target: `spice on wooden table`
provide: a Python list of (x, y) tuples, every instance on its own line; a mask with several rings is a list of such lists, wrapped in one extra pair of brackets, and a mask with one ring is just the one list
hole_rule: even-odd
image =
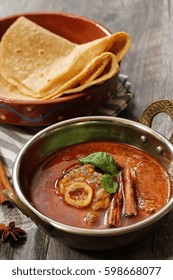
[(15, 241), (19, 241), (18, 240), (23, 238), (26, 237), (26, 231), (24, 231), (24, 230), (20, 228), (15, 226), (15, 222), (14, 221), (10, 222), (8, 226), (4, 225), (6, 224), (0, 224), (0, 241), (4, 242), (7, 241), (11, 240)]
[(3, 164), (1, 160), (0, 161), (0, 204), (4, 203), (5, 202), (9, 200), (3, 195), (2, 191), (5, 189), (6, 189), (13, 192), (13, 189), (6, 174), (6, 172)]

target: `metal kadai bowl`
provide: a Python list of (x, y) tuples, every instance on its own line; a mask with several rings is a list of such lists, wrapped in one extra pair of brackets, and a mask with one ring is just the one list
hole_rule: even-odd
[[(28, 141), (19, 153), (15, 162), (13, 172), (13, 178), (14, 194), (4, 190), (4, 192), (11, 202), (17, 206), (22, 212), (28, 216), (49, 235), (57, 238), (67, 245), (71, 247), (90, 250), (99, 250), (110, 249), (115, 247), (129, 244), (136, 241), (141, 238), (164, 216), (172, 209), (173, 205), (173, 137), (169, 140), (151, 128), (152, 121), (155, 115), (161, 112), (165, 112), (173, 118), (173, 101), (169, 100), (162, 100), (151, 105), (144, 111), (141, 119), (141, 123), (115, 117), (104, 117), (100, 116), (92, 117), (82, 117), (64, 121), (50, 126), (38, 133)], [(47, 217), (34, 208), (34, 207), (27, 198), (27, 190), (28, 182), (35, 168), (45, 159), (55, 152), (62, 148), (78, 143), (86, 142), (94, 140), (109, 140), (129, 144), (142, 150), (158, 160), (165, 168), (169, 174), (171, 183), (171, 197), (167, 204), (160, 210), (156, 213), (150, 216), (144, 220), (131, 225), (117, 228), (103, 229), (87, 229), (65, 225)], [(33, 161), (29, 164), (31, 156)]]

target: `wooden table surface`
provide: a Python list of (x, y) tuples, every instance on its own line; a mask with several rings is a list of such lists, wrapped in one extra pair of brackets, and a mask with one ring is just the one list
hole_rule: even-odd
[[(130, 106), (120, 115), (138, 121), (144, 109), (154, 101), (167, 98), (171, 99), (173, 95), (173, 0), (109, 0), (105, 1), (101, 0), (36, 0), (0, 0), (0, 18), (10, 15), (23, 12), (42, 11), (61, 11), (79, 14), (98, 21), (113, 32), (120, 31), (124, 31), (130, 34), (132, 38), (132, 46), (121, 66), (121, 72), (127, 74), (131, 83), (135, 96)], [(10, 243), (0, 244), (0, 259), (14, 259), (18, 260), (25, 259), (65, 259), (69, 260), (76, 259), (98, 259), (139, 259), (137, 260), (146, 259), (173, 259), (173, 211), (171, 211), (147, 237), (138, 243), (119, 249), (103, 252), (94, 252), (72, 249), (65, 246), (56, 239), (51, 238), (41, 231), (37, 226), (33, 226), (29, 232), (27, 240), (23, 244), (15, 245), (11, 245)], [(169, 117), (163, 115), (155, 119), (153, 128), (164, 134), (166, 137), (170, 137), (172, 130), (172, 124)]]

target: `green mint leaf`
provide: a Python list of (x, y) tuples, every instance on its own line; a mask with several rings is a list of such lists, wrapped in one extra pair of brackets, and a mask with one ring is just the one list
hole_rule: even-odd
[(114, 182), (113, 177), (109, 174), (104, 174), (101, 178), (101, 180), (100, 180), (102, 188), (106, 191), (110, 193), (111, 193), (111, 194), (116, 192), (118, 188), (118, 183), (116, 182)]
[(84, 164), (90, 164), (94, 165), (94, 166), (99, 168), (103, 171), (110, 174), (115, 175), (117, 172), (118, 174), (118, 165), (114, 159), (111, 155), (105, 152), (95, 152), (97, 153), (93, 153), (83, 158), (81, 158), (79, 159), (79, 163)]

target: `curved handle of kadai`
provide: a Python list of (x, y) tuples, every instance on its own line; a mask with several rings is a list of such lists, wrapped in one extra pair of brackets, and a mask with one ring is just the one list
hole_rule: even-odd
[[(173, 121), (173, 100), (166, 99), (164, 100), (156, 101), (146, 108), (146, 109), (143, 113), (141, 117), (140, 122), (145, 125), (151, 127), (153, 119), (157, 114), (161, 113), (165, 113), (169, 115), (172, 119)], [(170, 139), (169, 139), (172, 144), (173, 144), (173, 133)]]
[(33, 222), (41, 228), (47, 233), (50, 234), (52, 230), (52, 227), (49, 225), (38, 216), (23, 203), (15, 194), (15, 193), (6, 189), (2, 191), (4, 192), (3, 193), (13, 205), (14, 205), (25, 215), (32, 219)]

